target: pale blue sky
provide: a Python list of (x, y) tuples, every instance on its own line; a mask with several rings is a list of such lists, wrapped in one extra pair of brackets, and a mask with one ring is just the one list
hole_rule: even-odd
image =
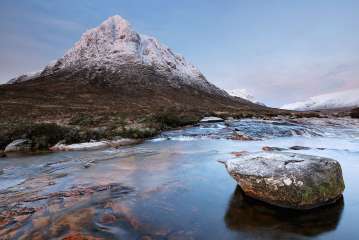
[(353, 0), (230, 0), (184, 0), (180, 1), (154, 0), (149, 1), (117, 0), (102, 1), (98, 0), (64, 0), (60, 1), (36, 0), (0, 0), (0, 84), (21, 73), (34, 71), (41, 68), (50, 61), (59, 57), (78, 40), (85, 30), (98, 25), (109, 16), (119, 14), (128, 20), (138, 32), (154, 36), (193, 63), (204, 73), (208, 80), (225, 89), (245, 88), (259, 100), (273, 106), (279, 106), (285, 103), (304, 99), (317, 94), (359, 87), (359, 1)]

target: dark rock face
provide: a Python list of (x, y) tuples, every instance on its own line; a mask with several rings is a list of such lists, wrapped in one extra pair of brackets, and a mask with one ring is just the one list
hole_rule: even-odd
[(352, 109), (352, 110), (350, 114), (351, 117), (354, 118), (359, 118), (359, 108), (356, 108)]
[(336, 161), (332, 159), (300, 154), (277, 152), (260, 152), (240, 156), (239, 158), (231, 159), (224, 163), (229, 173), (238, 183), (246, 195), (268, 203), (274, 205), (287, 208), (300, 209), (309, 209), (332, 203), (340, 198), (345, 187), (340, 164)]

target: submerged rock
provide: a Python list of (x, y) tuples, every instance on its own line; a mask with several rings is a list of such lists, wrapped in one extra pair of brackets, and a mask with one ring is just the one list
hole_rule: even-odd
[(300, 154), (279, 152), (257, 152), (243, 155), (238, 158), (228, 160), (224, 163), (229, 173), (238, 183), (246, 195), (280, 207), (299, 209), (309, 209), (332, 203), (340, 198), (345, 187), (340, 164), (336, 160), (320, 157)]
[(7, 145), (4, 151), (5, 153), (14, 152), (27, 152), (31, 151), (32, 141), (28, 139), (17, 139), (19, 140), (14, 140), (14, 141)]
[(300, 146), (293, 146), (288, 149), (293, 150), (310, 150), (311, 148), (310, 147)]
[(261, 148), (263, 149), (261, 150), (269, 152), (272, 151), (284, 151), (288, 149), (284, 148), (276, 147), (265, 146)]
[(256, 140), (251, 137), (246, 135), (239, 132), (235, 132), (230, 138), (231, 140), (246, 141), (251, 141)]
[(237, 152), (232, 152), (230, 153), (236, 157), (239, 157), (247, 154), (250, 152), (244, 151), (235, 151)]
[(219, 122), (223, 122), (224, 120), (224, 119), (217, 117), (212, 116), (210, 117), (205, 117), (199, 121), (202, 123), (210, 123)]

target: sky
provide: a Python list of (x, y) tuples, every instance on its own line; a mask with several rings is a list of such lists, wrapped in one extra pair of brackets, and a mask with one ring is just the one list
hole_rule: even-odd
[(4, 83), (17, 75), (41, 69), (51, 61), (60, 57), (79, 39), (84, 31), (98, 25), (108, 17), (117, 14), (128, 20), (136, 31), (155, 37), (198, 67), (209, 81), (224, 89), (244, 88), (259, 100), (271, 106), (279, 106), (288, 103), (306, 99), (310, 96), (355, 88), (359, 88), (359, 1), (355, 0), (194, 0), (171, 1), (165, 0), (75, 0), (50, 1), (46, 0), (0, 0), (0, 83)]

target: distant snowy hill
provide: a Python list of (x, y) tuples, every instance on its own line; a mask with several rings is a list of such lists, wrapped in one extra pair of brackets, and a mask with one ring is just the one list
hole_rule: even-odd
[(245, 89), (235, 89), (231, 90), (227, 90), (228, 94), (232, 96), (242, 98), (249, 101), (254, 103), (257, 104), (265, 106), (266, 105), (262, 103), (255, 99), (255, 97), (248, 93), (249, 92)]
[(301, 111), (309, 110), (332, 109), (337, 108), (354, 107), (359, 106), (359, 89), (350, 90), (332, 93), (315, 96), (306, 101), (297, 102), (285, 105), (281, 107), (282, 109), (295, 110), (303, 110)]

